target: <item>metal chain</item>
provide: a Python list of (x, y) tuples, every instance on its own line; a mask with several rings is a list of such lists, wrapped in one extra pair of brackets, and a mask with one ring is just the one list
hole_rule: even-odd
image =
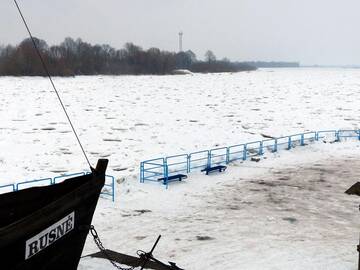
[(107, 252), (102, 243), (93, 225), (90, 226), (90, 231), (94, 239), (95, 244), (96, 244), (99, 249), (104, 255), (109, 262), (116, 268), (120, 270), (133, 270), (137, 267), (122, 268), (124, 267), (119, 266), (116, 262), (112, 260), (110, 256)]

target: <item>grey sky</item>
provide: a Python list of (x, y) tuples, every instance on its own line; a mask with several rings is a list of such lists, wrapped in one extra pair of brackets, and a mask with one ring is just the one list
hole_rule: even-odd
[[(35, 36), (45, 39), (49, 44), (58, 43), (68, 36), (81, 38), (92, 43), (107, 43), (120, 49), (126, 41), (131, 41), (145, 49), (153, 46), (168, 50), (175, 51), (178, 47), (178, 33), (181, 29), (184, 33), (184, 50), (191, 49), (202, 59), (206, 49), (212, 49), (218, 58), (227, 57), (233, 60), (274, 60), (299, 61), (304, 64), (360, 64), (360, 36), (359, 32), (360, 20), (360, 0), (355, 0), (18, 0)], [(17, 44), (27, 35), (16, 11), (12, 0), (0, 0), (0, 44)]]

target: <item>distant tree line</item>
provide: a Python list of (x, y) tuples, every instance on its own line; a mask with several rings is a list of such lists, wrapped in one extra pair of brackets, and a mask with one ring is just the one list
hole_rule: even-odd
[(257, 68), (282, 68), (293, 67), (297, 68), (300, 67), (300, 63), (298, 62), (277, 62), (273, 61), (269, 62), (259, 61), (255, 61), (251, 62), (245, 62), (243, 63), (249, 65), (253, 66)]
[[(43, 39), (34, 38), (37, 46), (52, 75), (60, 76), (91, 75), (102, 74), (107, 75), (136, 74), (170, 74), (177, 69), (187, 69), (194, 72), (233, 72), (256, 69), (253, 66), (242, 63), (233, 63), (226, 59), (218, 61), (215, 56), (211, 51), (207, 51), (205, 55), (206, 61), (198, 61), (196, 55), (191, 50), (177, 53), (173, 52), (163, 51), (157, 48), (152, 48), (145, 50), (138, 46), (132, 43), (126, 43), (122, 49), (117, 50), (108, 45), (92, 45), (79, 39), (66, 38), (60, 45), (49, 46)], [(5, 46), (0, 46), (0, 76), (42, 76), (46, 75), (44, 71), (41, 63), (30, 39), (26, 39), (16, 46), (9, 45)]]
[(256, 70), (256, 67), (253, 66), (246, 63), (238, 62), (231, 62), (229, 59), (225, 58), (221, 60), (217, 60), (215, 55), (212, 51), (208, 50), (205, 54), (205, 61), (199, 61), (193, 62), (193, 63), (189, 69), (194, 72), (206, 72), (210, 73), (215, 72), (230, 72), (247, 71)]

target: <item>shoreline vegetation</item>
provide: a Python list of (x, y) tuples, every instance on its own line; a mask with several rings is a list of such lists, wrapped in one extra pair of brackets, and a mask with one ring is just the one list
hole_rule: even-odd
[[(35, 41), (43, 58), (48, 66), (51, 75), (58, 76), (95, 75), (159, 75), (176, 74), (175, 70), (187, 70), (193, 73), (209, 73), (250, 71), (255, 70), (260, 67), (299, 67), (299, 63), (275, 62), (232, 62), (226, 58), (218, 60), (213, 52), (209, 50), (205, 53), (205, 60), (198, 60), (194, 52), (190, 50), (176, 53), (153, 48), (146, 50), (132, 43), (126, 43), (122, 49), (116, 49), (108, 45), (93, 45), (78, 39), (67, 38), (59, 45), (50, 46), (43, 40), (35, 38)], [(0, 76), (46, 76), (31, 40), (27, 38), (17, 45), (0, 46)]]

